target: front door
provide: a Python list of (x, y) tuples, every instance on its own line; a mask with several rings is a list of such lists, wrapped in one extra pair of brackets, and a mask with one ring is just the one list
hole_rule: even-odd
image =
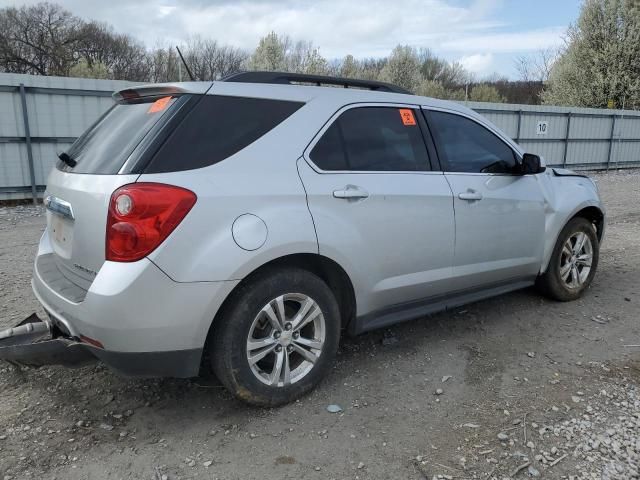
[(456, 235), (453, 271), (456, 289), (464, 289), (520, 280), (531, 280), (538, 274), (542, 260), (544, 241), (544, 200), (536, 175), (518, 175), (514, 173), (518, 159), (517, 155), (509, 145), (486, 127), (472, 119), (457, 114), (430, 110), (427, 114), (436, 144), (441, 165), (454, 196)]

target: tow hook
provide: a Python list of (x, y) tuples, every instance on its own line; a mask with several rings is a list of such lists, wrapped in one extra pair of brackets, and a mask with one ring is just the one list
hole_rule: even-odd
[(57, 335), (50, 323), (42, 320), (34, 313), (13, 327), (0, 331), (0, 360), (5, 360), (11, 363), (36, 367), (46, 365), (80, 366), (97, 359), (86, 346), (72, 338)]

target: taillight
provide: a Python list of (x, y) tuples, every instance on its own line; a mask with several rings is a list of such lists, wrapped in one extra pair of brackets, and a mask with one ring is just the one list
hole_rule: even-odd
[(111, 261), (126, 262), (133, 262), (145, 257), (161, 244), (184, 218), (198, 199), (194, 193), (186, 189), (170, 185), (154, 183), (135, 183), (118, 188), (111, 196), (107, 220), (106, 243), (106, 259)]

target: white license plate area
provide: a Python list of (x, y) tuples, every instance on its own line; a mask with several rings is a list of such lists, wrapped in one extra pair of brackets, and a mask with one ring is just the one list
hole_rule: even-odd
[(61, 256), (65, 258), (71, 258), (71, 249), (73, 237), (73, 222), (70, 220), (56, 213), (49, 213), (50, 217), (49, 225), (50, 235), (53, 241), (55, 251)]

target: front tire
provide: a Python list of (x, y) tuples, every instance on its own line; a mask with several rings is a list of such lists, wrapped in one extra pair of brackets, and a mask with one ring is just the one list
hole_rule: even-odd
[(544, 294), (558, 301), (570, 301), (578, 299), (590, 285), (595, 275), (599, 259), (599, 242), (593, 225), (585, 218), (575, 217), (562, 230), (555, 246), (546, 272), (538, 278), (537, 286)]
[(305, 270), (294, 268), (287, 268), (260, 273), (237, 291), (213, 331), (211, 360), (213, 370), (219, 379), (234, 396), (250, 404), (260, 406), (275, 406), (291, 402), (311, 390), (330, 370), (338, 348), (340, 333), (340, 315), (337, 302), (331, 290), (321, 278)]

